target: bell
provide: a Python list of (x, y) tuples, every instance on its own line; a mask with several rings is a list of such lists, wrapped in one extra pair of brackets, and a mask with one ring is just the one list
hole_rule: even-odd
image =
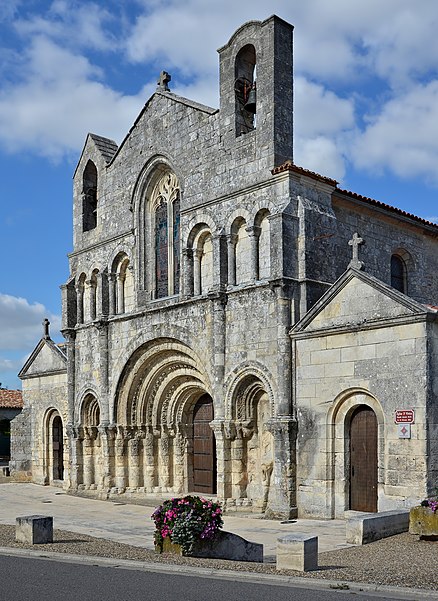
[(244, 109), (249, 112), (253, 114), (257, 113), (256, 112), (256, 90), (255, 85), (254, 83), (248, 95), (248, 98), (244, 106)]

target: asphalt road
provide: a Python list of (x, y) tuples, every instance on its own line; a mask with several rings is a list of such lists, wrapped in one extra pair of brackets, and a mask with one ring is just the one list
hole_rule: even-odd
[[(343, 590), (318, 590), (308, 581), (308, 588), (302, 588), (289, 585), (280, 586), (256, 582), (243, 582), (238, 579), (234, 580), (190, 575), (159, 573), (118, 567), (55, 561), (46, 559), (13, 557), (0, 555), (0, 601), (153, 601), (241, 601), (245, 599), (252, 601), (347, 601), (348, 597), (352, 598), (352, 592)], [(360, 593), (354, 592), (354, 601), (388, 599), (381, 593)]]

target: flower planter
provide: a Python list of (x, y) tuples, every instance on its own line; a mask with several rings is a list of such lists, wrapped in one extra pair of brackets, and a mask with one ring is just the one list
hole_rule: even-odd
[(185, 552), (180, 545), (172, 542), (168, 536), (164, 538), (162, 544), (155, 544), (155, 551), (158, 553), (168, 553), (185, 556), (214, 559), (224, 559), (238, 561), (263, 562), (263, 545), (248, 541), (239, 536), (229, 532), (223, 531), (219, 531), (212, 540), (201, 540), (197, 541), (190, 552)]
[(165, 537), (162, 542), (162, 544), (155, 544), (155, 552), (160, 554), (163, 553), (168, 553), (178, 555), (184, 555), (181, 545), (172, 542), (170, 537)]
[(434, 512), (430, 507), (417, 506), (410, 510), (409, 531), (412, 534), (417, 534), (421, 536), (438, 536), (438, 512)]

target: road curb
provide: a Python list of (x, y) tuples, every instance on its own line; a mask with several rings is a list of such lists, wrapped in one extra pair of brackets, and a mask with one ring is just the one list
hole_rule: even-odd
[(196, 575), (200, 577), (257, 583), (262, 583), (266, 585), (287, 586), (298, 588), (332, 590), (336, 590), (354, 593), (365, 593), (397, 599), (413, 599), (438, 600), (438, 592), (430, 590), (346, 581), (340, 581), (312, 578), (304, 578), (293, 576), (262, 574), (255, 572), (249, 572), (196, 567), (192, 566), (139, 561), (83, 555), (77, 555), (26, 549), (20, 549), (5, 547), (0, 547), (0, 555), (23, 557), (68, 563), (72, 563), (132, 570), (178, 574), (184, 576)]

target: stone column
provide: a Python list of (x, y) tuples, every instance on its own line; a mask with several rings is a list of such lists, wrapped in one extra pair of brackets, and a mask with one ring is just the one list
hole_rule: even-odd
[(109, 316), (112, 316), (116, 314), (116, 274), (111, 272), (107, 274), (108, 279), (109, 301)]
[(97, 288), (95, 280), (89, 279), (85, 283), (89, 290), (89, 299), (88, 297), (89, 305), (89, 312), (90, 320), (93, 321), (96, 317), (96, 296)]
[(93, 325), (97, 328), (99, 345), (99, 364), (100, 368), (99, 373), (99, 381), (101, 393), (100, 399), (101, 415), (101, 421), (108, 423), (110, 419), (108, 402), (109, 380), (109, 357), (108, 322), (104, 320), (99, 321)]
[(155, 484), (155, 463), (154, 452), (155, 440), (154, 435), (151, 428), (149, 426), (146, 430), (144, 442), (144, 484), (146, 492), (153, 492)]
[(183, 290), (182, 291), (184, 297), (188, 297), (193, 296), (193, 250), (190, 248), (184, 248), (182, 253), (183, 257), (182, 274), (183, 278), (182, 283)]
[(180, 494), (184, 494), (184, 464), (186, 449), (186, 437), (179, 431), (177, 431), (173, 439), (174, 461), (174, 487), (175, 493)]
[(271, 519), (289, 519), (297, 517), (296, 496), (296, 449), (297, 421), (290, 416), (281, 416), (270, 420), (267, 424), (267, 429), (273, 434), (274, 448), (274, 460), (273, 469), (270, 481), (268, 501), (265, 516)]
[(117, 489), (119, 493), (125, 492), (126, 484), (126, 475), (125, 458), (126, 442), (125, 438), (126, 434), (124, 426), (117, 426), (117, 433), (115, 441), (115, 484)]
[(69, 459), (68, 482), (67, 484), (69, 489), (76, 490), (78, 489), (78, 485), (82, 483), (82, 446), (81, 433), (79, 428), (75, 428), (71, 424), (67, 424), (66, 428), (69, 444)]
[(259, 265), (258, 246), (258, 242), (261, 230), (261, 228), (256, 226), (250, 226), (245, 228), (249, 238), (251, 251), (250, 252), (250, 280), (255, 281), (259, 279)]
[(84, 320), (84, 289), (83, 285), (80, 284), (75, 287), (76, 293), (76, 300), (77, 324), (83, 324)]
[(111, 487), (111, 454), (112, 436), (113, 434), (112, 429), (107, 422), (101, 422), (98, 428), (101, 444), (101, 453), (102, 463), (101, 470), (98, 481), (96, 481), (98, 488), (105, 491), (109, 491)]
[(91, 486), (95, 484), (95, 468), (94, 461), (95, 463), (94, 450), (94, 442), (96, 438), (97, 428), (89, 426), (84, 428), (83, 451), (83, 483), (88, 490)]
[(246, 484), (244, 471), (245, 461), (245, 443), (242, 429), (240, 424), (236, 424), (236, 434), (234, 440), (231, 441), (231, 489), (232, 497), (237, 502), (246, 496)]
[(132, 438), (128, 442), (129, 470), (129, 488), (136, 489), (140, 487), (140, 458), (139, 454), (140, 448), (140, 437), (137, 431)]
[(123, 314), (125, 311), (125, 291), (124, 287), (125, 281), (125, 274), (119, 273), (117, 275), (117, 314)]
[(193, 251), (193, 271), (194, 291), (194, 295), (196, 296), (201, 294), (201, 266), (202, 250), (197, 249)]
[(222, 230), (217, 234), (212, 237), (213, 261), (213, 290), (217, 290), (222, 291), (226, 289), (227, 279), (228, 274), (227, 267), (228, 262), (227, 253), (227, 240)]
[(168, 492), (170, 484), (170, 473), (169, 469), (170, 465), (170, 437), (166, 427), (163, 426), (161, 430), (160, 443), (160, 451), (159, 484), (162, 492)]
[(289, 333), (291, 326), (291, 309), (290, 286), (278, 281), (273, 286), (276, 304), (277, 328), (277, 378), (278, 396), (276, 404), (276, 415), (280, 416), (293, 414), (292, 401), (292, 345)]
[(227, 298), (225, 292), (215, 292), (208, 294), (212, 304), (213, 323), (211, 346), (213, 350), (213, 368), (214, 376), (213, 381), (214, 419), (224, 419), (225, 414), (224, 399), (224, 384), (225, 364), (226, 342), (226, 306)]
[(210, 424), (214, 432), (216, 445), (217, 469), (217, 496), (220, 501), (224, 502), (231, 496), (230, 475), (231, 465), (230, 442), (230, 430), (227, 431), (225, 423), (223, 419), (215, 419)]
[(74, 421), (75, 390), (75, 347), (76, 331), (73, 329), (63, 329), (61, 332), (65, 339), (67, 344), (67, 389), (68, 409), (67, 424), (73, 425)]
[(228, 286), (234, 286), (236, 283), (236, 262), (235, 249), (238, 238), (236, 234), (230, 234), (227, 236), (228, 252)]

